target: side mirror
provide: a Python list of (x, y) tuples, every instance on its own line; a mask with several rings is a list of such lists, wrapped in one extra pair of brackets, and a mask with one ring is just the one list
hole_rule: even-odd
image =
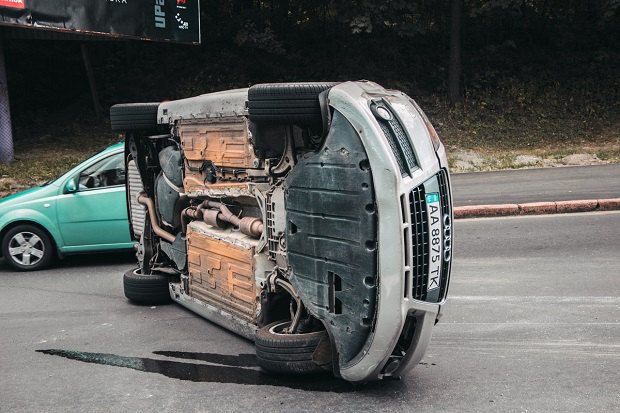
[(67, 193), (73, 193), (77, 191), (77, 187), (76, 182), (74, 178), (71, 178), (65, 185), (64, 192)]

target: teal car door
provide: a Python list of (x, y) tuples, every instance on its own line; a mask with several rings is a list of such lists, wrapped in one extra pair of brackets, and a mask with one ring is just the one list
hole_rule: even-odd
[(103, 249), (126, 248), (130, 242), (125, 193), (125, 170), (122, 152), (104, 158), (85, 168), (62, 188), (65, 193), (60, 195), (57, 205), (57, 213), (59, 229), (63, 238), (66, 251), (78, 251), (86, 245), (90, 249)]

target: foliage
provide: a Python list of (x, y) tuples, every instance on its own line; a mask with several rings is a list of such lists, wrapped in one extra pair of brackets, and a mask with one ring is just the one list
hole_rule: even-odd
[[(202, 0), (202, 47), (142, 42), (94, 42), (89, 45), (103, 104), (174, 99), (229, 88), (244, 87), (254, 83), (280, 81), (370, 79), (405, 92), (419, 100), (450, 146), (511, 150), (556, 145), (572, 146), (587, 143), (617, 143), (620, 127), (620, 45), (620, 0), (465, 0), (463, 56), (465, 103), (454, 108), (445, 101), (447, 72), (451, 0), (387, 0), (379, 3), (368, 0)], [(69, 141), (64, 150), (85, 141), (73, 142), (66, 137), (76, 133), (93, 139), (90, 97), (78, 42), (13, 40), (5, 42), (15, 133), (18, 146), (38, 141), (40, 137), (50, 135), (49, 141)], [(105, 127), (98, 126), (97, 133), (107, 134)], [(46, 119), (48, 127), (32, 119)], [(98, 139), (113, 139), (111, 133)]]

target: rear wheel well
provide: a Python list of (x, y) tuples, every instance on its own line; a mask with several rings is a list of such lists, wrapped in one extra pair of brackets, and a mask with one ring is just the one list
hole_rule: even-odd
[[(55, 256), (58, 257), (61, 255), (58, 250), (57, 244), (55, 239), (48, 229), (42, 225), (36, 222), (27, 220), (20, 220), (12, 222), (3, 228), (0, 232), (0, 245), (2, 242), (7, 232), (11, 229), (17, 226), (22, 225), (30, 225), (36, 227), (42, 231), (46, 233), (53, 245), (55, 252)], [(2, 256), (2, 251), (0, 247), (0, 256)]]

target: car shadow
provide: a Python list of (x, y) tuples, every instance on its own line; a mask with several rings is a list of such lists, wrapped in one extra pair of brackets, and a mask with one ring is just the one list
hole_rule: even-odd
[(98, 265), (121, 264), (128, 263), (128, 269), (131, 265), (135, 266), (136, 260), (135, 251), (129, 250), (130, 251), (114, 252), (106, 252), (96, 253), (90, 252), (87, 254), (68, 255), (61, 260), (57, 260), (54, 264), (54, 267), (78, 267)]
[[(150, 373), (159, 374), (174, 379), (195, 382), (226, 383), (250, 385), (263, 385), (283, 387), (299, 390), (307, 391), (345, 393), (357, 391), (360, 387), (334, 377), (328, 372), (310, 375), (281, 375), (267, 374), (259, 369), (256, 360), (256, 356), (252, 354), (226, 355), (211, 353), (199, 353), (168, 351), (154, 351), (155, 355), (174, 358), (179, 360), (173, 360), (138, 357), (132, 357), (103, 353), (96, 353), (55, 349), (35, 350), (40, 353), (87, 363), (119, 367)], [(184, 360), (200, 361), (202, 363), (193, 363)]]

